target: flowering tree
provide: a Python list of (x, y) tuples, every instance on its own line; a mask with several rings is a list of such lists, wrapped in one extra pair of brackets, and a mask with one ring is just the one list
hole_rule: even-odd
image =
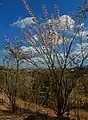
[[(17, 22), (21, 25), (22, 31), (22, 33), (26, 42), (26, 45), (23, 45), (22, 41), (17, 38), (15, 40), (20, 43), (19, 50), (7, 40), (7, 43), (9, 43), (10, 52), (14, 55), (20, 60), (24, 60), (30, 63), (29, 67), (31, 67), (37, 69), (37, 70), (46, 69), (49, 71), (49, 76), (48, 78), (50, 82), (50, 86), (48, 91), (49, 95), (54, 97), (54, 100), (56, 104), (55, 108), (57, 112), (58, 116), (64, 113), (69, 108), (69, 104), (68, 99), (69, 96), (79, 79), (84, 74), (82, 74), (84, 70), (85, 73), (85, 67), (88, 63), (87, 64), (88, 54), (88, 40), (87, 42), (88, 33), (87, 29), (84, 25), (84, 21), (86, 18), (86, 13), (88, 5), (86, 0), (84, 5), (80, 7), (79, 11), (77, 13), (74, 17), (69, 15), (64, 15), (60, 16), (60, 13), (58, 7), (56, 3), (54, 5), (55, 14), (53, 14), (49, 16), (45, 5), (42, 6), (43, 11), (44, 19), (40, 18), (40, 20), (36, 19), (26, 1), (27, 0), (22, 0), (22, 1), (25, 6), (25, 7), (30, 15), (30, 19), (29, 24), (26, 24), (24, 20), (20, 22), (20, 21)], [(29, 47), (25, 46), (28, 45)]]

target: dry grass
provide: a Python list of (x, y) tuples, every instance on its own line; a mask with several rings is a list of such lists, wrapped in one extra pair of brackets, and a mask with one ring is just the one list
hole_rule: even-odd
[(24, 120), (24, 116), (15, 114), (7, 113), (9, 112), (4, 112), (0, 111), (0, 120)]
[(88, 111), (84, 110), (80, 109), (82, 110), (74, 109), (76, 110), (72, 110), (70, 113), (71, 120), (72, 118), (76, 118), (74, 119), (79, 120), (80, 117), (80, 120), (88, 120)]
[[(16, 106), (19, 108), (21, 108), (32, 111), (33, 113), (37, 113), (38, 112), (43, 114), (47, 114), (48, 116), (55, 117), (56, 116), (55, 111), (49, 108), (46, 108), (42, 106), (34, 104), (35, 103), (29, 103), (20, 99), (16, 101)], [(71, 119), (74, 118), (77, 120), (79, 119), (77, 119), (79, 116), (80, 120), (88, 120), (88, 112), (84, 110), (80, 110), (77, 109), (73, 110), (70, 112), (70, 117)], [(6, 104), (1, 101), (0, 105), (0, 109), (2, 110), (6, 110), (7, 112), (7, 110), (4, 105), (4, 104)], [(12, 120), (12, 119), (14, 115), (10, 115), (11, 119)], [(0, 119), (1, 120), (2, 120), (4, 119)], [(18, 120), (17, 118), (16, 120)]]
[[(54, 110), (47, 108), (42, 107), (44, 106), (35, 105), (37, 104), (25, 102), (21, 100), (18, 100), (17, 102), (17, 106), (21, 108), (25, 108), (31, 110), (33, 112), (37, 112), (47, 114), (52, 117), (55, 117), (56, 115)], [(77, 120), (78, 120), (78, 116), (80, 119), (81, 120), (88, 120), (88, 111), (84, 110), (80, 110), (76, 109), (74, 111), (73, 109), (70, 113), (70, 117), (71, 119), (74, 118)]]
[(42, 106), (37, 105), (33, 103), (29, 103), (21, 100), (17, 100), (16, 103), (17, 107), (22, 108), (24, 108), (30, 110), (35, 113), (36, 112), (42, 113), (43, 115), (43, 113), (48, 115), (52, 117), (56, 116), (55, 111), (49, 108), (46, 108)]

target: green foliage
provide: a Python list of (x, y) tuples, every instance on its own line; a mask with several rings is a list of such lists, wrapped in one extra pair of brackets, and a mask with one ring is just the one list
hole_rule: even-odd
[(0, 66), (0, 70), (6, 70), (6, 67), (2, 66)]

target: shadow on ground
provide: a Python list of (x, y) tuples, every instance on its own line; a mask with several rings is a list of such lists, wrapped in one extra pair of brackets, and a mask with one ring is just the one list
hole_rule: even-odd
[(53, 117), (49, 116), (46, 114), (38, 113), (40, 112), (32, 113), (33, 112), (27, 113), (26, 111), (26, 114), (24, 116), (24, 120), (70, 120), (70, 119), (62, 116), (58, 117)]

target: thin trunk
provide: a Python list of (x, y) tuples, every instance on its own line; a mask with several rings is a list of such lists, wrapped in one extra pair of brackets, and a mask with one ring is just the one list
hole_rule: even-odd
[(12, 113), (16, 113), (16, 103), (13, 99), (12, 104)]
[(63, 99), (63, 95), (62, 91), (59, 91), (57, 97), (57, 115), (59, 116), (63, 115), (63, 106), (64, 102)]

